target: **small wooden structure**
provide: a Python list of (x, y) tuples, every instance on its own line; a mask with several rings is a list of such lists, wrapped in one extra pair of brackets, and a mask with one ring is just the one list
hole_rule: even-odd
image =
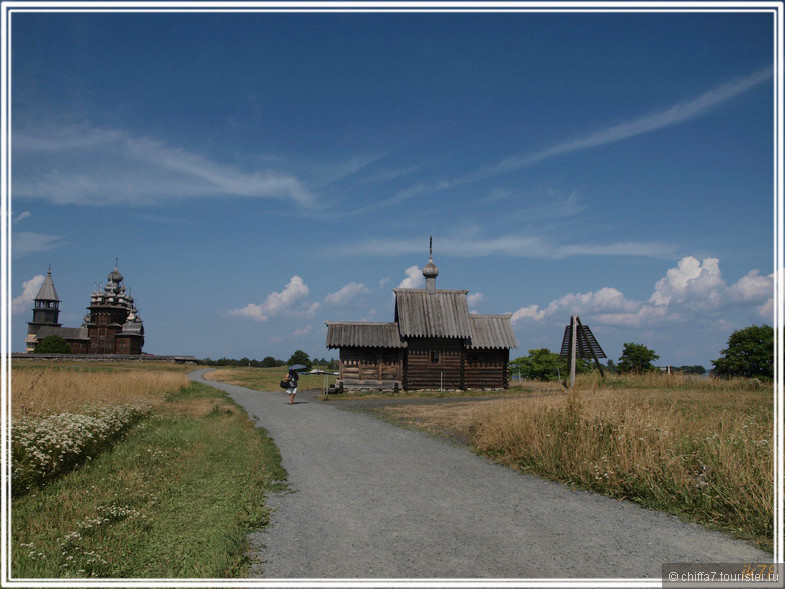
[(456, 389), (479, 388), (501, 389), (509, 386), (509, 349), (518, 347), (510, 322), (511, 315), (480, 315), (468, 313), (467, 290), (440, 290), (435, 288), (435, 279), (438, 273), (431, 256), (423, 271), (426, 281), (426, 289), (395, 289), (395, 317), (392, 323), (358, 322), (326, 322), (328, 329), (326, 347), (339, 350), (340, 372), (338, 383), (348, 388), (394, 389), (397, 385), (404, 389)]
[(570, 386), (572, 387), (575, 382), (576, 364), (577, 358), (592, 358), (600, 372), (601, 376), (604, 377), (604, 372), (602, 366), (599, 361), (599, 358), (607, 358), (595, 337), (588, 326), (584, 326), (576, 314), (571, 317), (571, 324), (565, 327), (560, 356), (568, 359), (568, 364), (570, 375)]

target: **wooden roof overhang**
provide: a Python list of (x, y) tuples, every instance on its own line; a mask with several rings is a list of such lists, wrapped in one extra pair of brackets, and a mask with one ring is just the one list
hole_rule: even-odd
[(467, 290), (393, 289), (396, 296), (395, 317), (401, 337), (420, 337), (471, 338), (472, 333), (467, 304)]
[(470, 341), (467, 346), (470, 349), (501, 349), (518, 348), (518, 344), (511, 326), (511, 314), (497, 315), (485, 315), (471, 314), (469, 317), (472, 329), (472, 336)]
[(407, 343), (401, 339), (397, 323), (367, 322), (325, 322), (328, 328), (326, 346), (330, 349), (345, 347), (384, 348), (407, 348)]

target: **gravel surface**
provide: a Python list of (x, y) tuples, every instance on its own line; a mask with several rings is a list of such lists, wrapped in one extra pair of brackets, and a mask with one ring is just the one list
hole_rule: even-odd
[(228, 392), (272, 436), (280, 450), (292, 492), (275, 494), (267, 499), (274, 511), (270, 528), (250, 536), (258, 551), (252, 575), (272, 579), (416, 579), (661, 578), (661, 563), (771, 561), (771, 556), (749, 545), (664, 514), (516, 472), (495, 464), (466, 450), (352, 411), (342, 411), (336, 404), (317, 401), (306, 392), (291, 407), (284, 391), (264, 392), (201, 379), (205, 369), (190, 373), (191, 378)]

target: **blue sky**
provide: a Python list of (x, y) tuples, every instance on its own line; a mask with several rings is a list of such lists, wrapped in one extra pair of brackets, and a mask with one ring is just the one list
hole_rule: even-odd
[(146, 353), (286, 359), (297, 348), (319, 358), (338, 355), (324, 348), (325, 320), (393, 320), (393, 287), (420, 286), (432, 233), (439, 288), (469, 289), (472, 311), (511, 314), (521, 356), (536, 347), (559, 348), (564, 325), (575, 312), (590, 326), (610, 358), (617, 361), (626, 341), (654, 348), (663, 364), (711, 364), (734, 329), (772, 321), (774, 124), (774, 21), (772, 12), (751, 12), (277, 13), (60, 13), (37, 11), (12, 15), (12, 300), (12, 349), (22, 351), (33, 295), (51, 263), (64, 326), (79, 326), (92, 290), (118, 263), (146, 324)]

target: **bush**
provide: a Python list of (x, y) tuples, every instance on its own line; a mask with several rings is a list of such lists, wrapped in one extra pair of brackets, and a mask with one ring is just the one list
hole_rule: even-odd
[(63, 354), (70, 354), (72, 350), (70, 345), (63, 337), (56, 335), (51, 335), (44, 338), (38, 342), (34, 350), (34, 353), (44, 354), (48, 353)]

